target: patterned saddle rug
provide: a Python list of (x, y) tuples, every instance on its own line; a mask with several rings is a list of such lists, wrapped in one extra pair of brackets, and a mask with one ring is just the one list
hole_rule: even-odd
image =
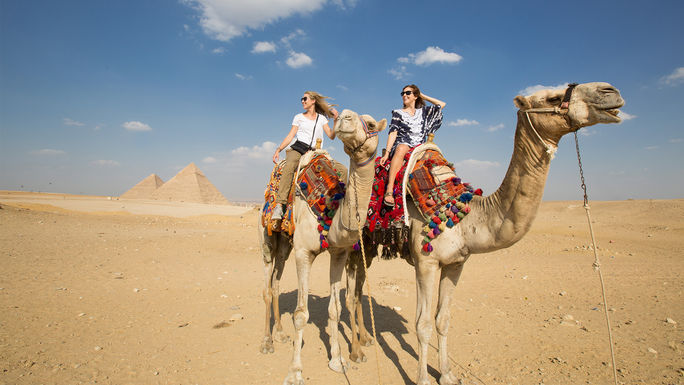
[(340, 180), (340, 176), (327, 152), (322, 150), (318, 150), (304, 155), (300, 161), (299, 168), (293, 179), (293, 185), (290, 192), (286, 209), (282, 221), (271, 220), (272, 211), (276, 204), (275, 201), (282, 171), (285, 161), (275, 165), (265, 192), (265, 202), (262, 211), (262, 225), (267, 228), (269, 236), (274, 231), (286, 232), (290, 235), (294, 234), (295, 227), (293, 219), (294, 204), (293, 204), (295, 192), (305, 199), (311, 212), (317, 217), (319, 223), (318, 230), (321, 235), (321, 247), (328, 248), (326, 237), (333, 217), (345, 192), (345, 185)]
[(437, 146), (431, 142), (409, 150), (395, 180), (403, 182), (395, 184), (393, 194), (395, 201), (394, 207), (387, 207), (383, 201), (389, 169), (389, 162), (385, 165), (379, 165), (380, 158), (376, 159), (375, 177), (367, 217), (365, 232), (365, 239), (376, 245), (383, 245), (383, 258), (394, 258), (397, 254), (406, 255), (407, 251), (409, 228), (408, 214), (405, 210), (407, 199), (411, 199), (423, 217), (428, 223), (423, 230), (425, 235), (423, 242), (423, 251), (428, 252), (432, 251), (431, 241), (447, 227), (454, 227), (470, 210), (467, 204), (474, 195), (482, 195), (482, 189), (475, 190), (467, 183), (463, 183), (456, 175), (452, 164), (446, 160)]

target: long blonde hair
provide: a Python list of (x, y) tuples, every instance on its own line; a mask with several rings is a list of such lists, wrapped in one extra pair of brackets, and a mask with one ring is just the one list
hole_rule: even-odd
[(332, 119), (333, 115), (330, 109), (338, 105), (334, 104), (330, 104), (325, 100), (330, 98), (320, 94), (314, 91), (308, 91), (304, 92), (315, 100), (315, 110), (316, 112), (325, 116)]

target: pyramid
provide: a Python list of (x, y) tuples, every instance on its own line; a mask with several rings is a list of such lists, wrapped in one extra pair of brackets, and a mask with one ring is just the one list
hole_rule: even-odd
[(134, 186), (128, 191), (121, 195), (121, 198), (132, 199), (152, 199), (152, 193), (162, 186), (164, 182), (160, 177), (153, 173), (144, 179)]
[(196, 166), (193, 162), (190, 164), (152, 193), (152, 199), (171, 201), (177, 201), (201, 203), (212, 204), (229, 204), (227, 200), (219, 191)]

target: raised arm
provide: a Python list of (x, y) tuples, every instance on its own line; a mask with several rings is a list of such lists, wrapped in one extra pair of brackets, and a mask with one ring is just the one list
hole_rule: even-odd
[[(331, 129), (327, 123), (322, 127), (327, 135), (331, 140), (335, 139), (336, 135), (334, 131), (334, 129)], [(332, 112), (334, 120), (333, 125), (334, 128), (334, 126), (339, 114), (337, 110), (335, 108), (331, 108), (330, 111)]]
[(433, 104), (433, 105), (437, 105), (441, 108), (443, 109), (445, 107), (446, 103), (440, 100), (429, 96), (423, 93), (421, 93), (421, 97), (425, 100)]

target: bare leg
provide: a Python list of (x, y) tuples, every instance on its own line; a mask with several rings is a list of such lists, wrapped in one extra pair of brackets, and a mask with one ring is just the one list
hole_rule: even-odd
[[(404, 158), (409, 149), (409, 146), (405, 144), (399, 144), (396, 148), (391, 160), (389, 173), (387, 187), (385, 194), (386, 195), (385, 199), (387, 203), (394, 204), (393, 190), (397, 172), (398, 172), (401, 167), (403, 163)], [(387, 196), (387, 194), (391, 194), (393, 196)]]
[(439, 363), (441, 376), (439, 382), (440, 385), (455, 385), (463, 383), (452, 373), (448, 359), (447, 339), (449, 326), (450, 314), (449, 308), (454, 289), (457, 283), (463, 268), (463, 263), (447, 265), (442, 268), (440, 280), (439, 294), (436, 317), (436, 328), (438, 336), (439, 350)]
[(428, 375), (427, 366), (429, 341), (431, 336), (433, 327), (430, 312), (435, 281), (440, 270), (439, 263), (435, 260), (429, 260), (425, 261), (419, 260), (416, 264), (417, 304), (416, 317), (416, 330), (419, 343), (419, 352), (418, 375), (417, 385), (430, 385), (430, 379)]
[(329, 340), (331, 351), (331, 358), (329, 362), (329, 368), (337, 372), (344, 372), (348, 367), (348, 365), (341, 355), (338, 335), (339, 333), (339, 321), (341, 313), (340, 288), (342, 275), (348, 254), (344, 249), (329, 249), (331, 258), (330, 263), (330, 298), (328, 311), (329, 313), (328, 327), (330, 333)]

